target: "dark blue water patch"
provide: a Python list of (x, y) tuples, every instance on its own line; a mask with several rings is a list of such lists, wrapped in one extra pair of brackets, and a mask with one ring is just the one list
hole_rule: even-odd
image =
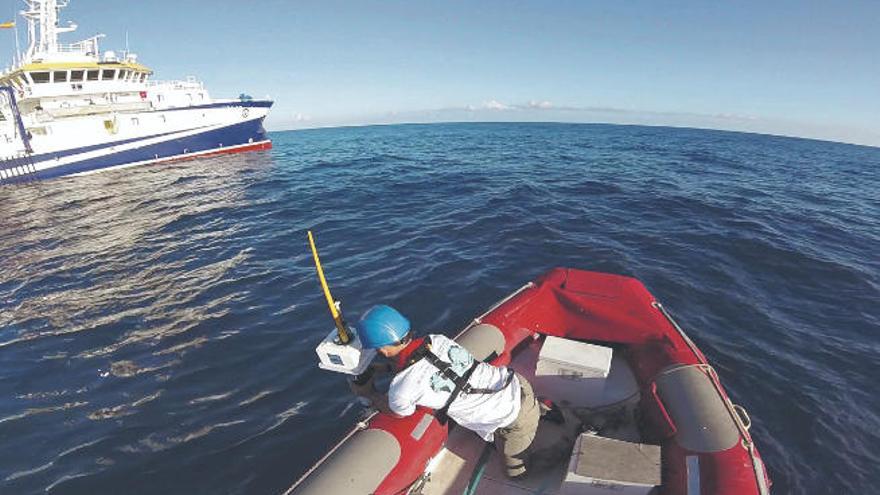
[(630, 126), (546, 124), (447, 124), (328, 129), (274, 133), (272, 151), (149, 166), (2, 189), (0, 199), (0, 412), (0, 493), (279, 493), (292, 483), (357, 421), (359, 410), (340, 376), (317, 369), (314, 347), (332, 328), (307, 249), (304, 231), (314, 228), (333, 290), (351, 320), (379, 301), (399, 306), (420, 332), (454, 333), (496, 301), (549, 268), (561, 265), (638, 276), (672, 312), (714, 364), (734, 401), (751, 412), (754, 436), (779, 493), (870, 493), (879, 483), (880, 401), (874, 392), (880, 353), (880, 260), (880, 151), (874, 148), (740, 133)]

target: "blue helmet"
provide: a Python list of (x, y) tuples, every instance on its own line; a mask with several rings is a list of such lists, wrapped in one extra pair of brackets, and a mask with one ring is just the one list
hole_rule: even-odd
[(410, 332), (410, 323), (408, 319), (392, 307), (385, 305), (376, 305), (369, 309), (361, 318), (357, 327), (357, 331), (364, 348), (373, 349), (395, 344), (401, 341)]

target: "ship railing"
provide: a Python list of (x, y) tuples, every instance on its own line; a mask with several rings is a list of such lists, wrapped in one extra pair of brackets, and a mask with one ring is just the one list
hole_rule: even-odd
[(99, 56), (98, 39), (104, 37), (103, 33), (90, 38), (69, 44), (56, 44), (56, 50), (61, 53), (82, 53), (86, 55), (95, 56)]
[(63, 45), (59, 44), (56, 49), (58, 53), (66, 53), (83, 54), (89, 56), (97, 56), (98, 54), (94, 48), (85, 46), (78, 44)]
[(0, 186), (11, 184), (31, 181), (37, 179), (37, 170), (29, 153), (25, 152), (21, 152), (10, 156), (4, 156), (0, 162)]

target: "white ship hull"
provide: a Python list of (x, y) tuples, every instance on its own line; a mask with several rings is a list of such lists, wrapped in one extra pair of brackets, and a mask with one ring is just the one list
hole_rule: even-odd
[(204, 105), (110, 115), (102, 114), (65, 119), (53, 123), (51, 135), (31, 136), (32, 153), (16, 153), (0, 162), (0, 183), (7, 183), (85, 173), (110, 168), (188, 158), (219, 153), (267, 149), (271, 147), (262, 123), (272, 103), (268, 101), (218, 101)]

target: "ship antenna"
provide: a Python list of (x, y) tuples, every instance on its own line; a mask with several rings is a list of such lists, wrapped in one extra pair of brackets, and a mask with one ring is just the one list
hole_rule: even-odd
[(14, 31), (15, 41), (15, 48), (16, 46), (15, 56), (16, 60), (14, 61), (14, 65), (17, 66), (21, 64), (21, 52), (20, 48), (19, 35), (17, 23), (14, 23), (13, 27)]

